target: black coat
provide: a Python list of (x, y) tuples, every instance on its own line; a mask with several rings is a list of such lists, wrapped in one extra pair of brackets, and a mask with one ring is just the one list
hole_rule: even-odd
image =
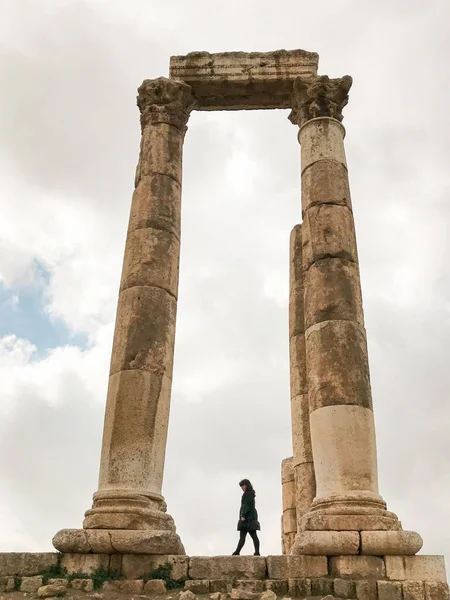
[[(260, 530), (260, 524), (258, 521), (258, 515), (255, 506), (255, 491), (245, 491), (242, 496), (239, 518), (237, 529), (240, 531), (248, 531), (246, 532)], [(240, 520), (243, 518), (245, 519), (244, 521)]]

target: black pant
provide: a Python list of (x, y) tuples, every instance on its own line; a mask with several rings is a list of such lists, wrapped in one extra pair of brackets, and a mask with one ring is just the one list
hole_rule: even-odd
[(255, 554), (259, 555), (260, 549), (260, 543), (256, 531), (249, 531), (251, 532), (244, 531), (240, 531), (240, 537), (238, 545), (234, 554), (239, 555), (245, 543), (247, 533), (249, 533), (253, 541), (255, 550)]

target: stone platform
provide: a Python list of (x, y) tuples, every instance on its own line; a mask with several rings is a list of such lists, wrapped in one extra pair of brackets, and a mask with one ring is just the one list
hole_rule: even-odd
[(88, 575), (100, 569), (119, 572), (123, 581), (134, 580), (134, 585), (121, 583), (122, 589), (144, 586), (144, 580), (153, 569), (166, 563), (173, 564), (172, 579), (184, 581), (184, 588), (198, 594), (217, 593), (231, 593), (231, 599), (236, 598), (240, 595), (236, 590), (246, 591), (248, 598), (255, 598), (267, 589), (277, 595), (301, 598), (322, 598), (330, 594), (337, 598), (352, 598), (356, 600), (448, 600), (449, 596), (444, 560), (442, 556), (335, 556), (331, 557), (310, 555), (257, 557), (247, 556), (190, 557), (177, 555), (113, 554), (75, 553), (69, 554), (47, 553), (0, 553), (0, 584), (8, 577), (23, 578), (41, 575), (60, 564), (68, 575), (76, 573)]

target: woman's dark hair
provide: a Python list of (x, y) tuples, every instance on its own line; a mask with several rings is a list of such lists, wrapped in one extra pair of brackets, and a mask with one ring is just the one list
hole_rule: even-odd
[(254, 491), (254, 489), (251, 483), (248, 479), (244, 479), (239, 482), (239, 486), (242, 487), (244, 484), (246, 487), (246, 491)]

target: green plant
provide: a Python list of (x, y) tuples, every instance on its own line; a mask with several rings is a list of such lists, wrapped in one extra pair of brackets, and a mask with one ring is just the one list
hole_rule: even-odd
[(67, 578), (70, 584), (74, 579), (88, 579), (92, 577), (88, 574), (81, 571), (76, 571), (78, 572), (74, 572), (67, 575)]
[(186, 578), (183, 578), (176, 580), (172, 578), (173, 565), (167, 562), (151, 570), (146, 577), (143, 578), (147, 581), (154, 579), (159, 579), (164, 581), (168, 590), (183, 587)]
[(62, 554), (58, 554), (57, 561), (56, 565), (51, 566), (39, 573), (42, 577), (43, 585), (47, 585), (49, 579), (54, 579), (63, 578), (67, 577), (67, 569), (61, 565), (62, 558)]
[(97, 590), (107, 581), (119, 580), (122, 577), (118, 571), (102, 568), (104, 567), (99, 567), (93, 571), (89, 576), (92, 580), (94, 589)]
[(14, 577), (14, 591), (19, 591), (21, 586), (22, 580), (22, 578), (18, 577)]

